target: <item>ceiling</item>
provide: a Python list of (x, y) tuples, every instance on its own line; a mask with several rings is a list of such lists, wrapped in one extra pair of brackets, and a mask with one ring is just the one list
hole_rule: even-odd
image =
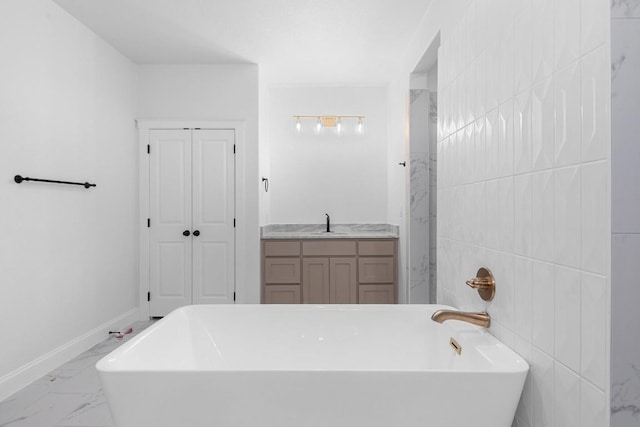
[(263, 76), (268, 82), (284, 84), (385, 84), (397, 67), (431, 0), (150, 0), (53, 0), (59, 5), (133, 61), (140, 64), (201, 64), (252, 63), (259, 64)]

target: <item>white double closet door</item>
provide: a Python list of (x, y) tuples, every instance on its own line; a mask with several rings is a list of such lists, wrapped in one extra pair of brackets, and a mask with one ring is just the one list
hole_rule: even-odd
[(192, 304), (234, 303), (235, 281), (235, 178), (234, 130), (183, 129), (179, 130), (150, 130), (149, 135), (149, 240), (149, 292), (150, 316), (164, 316), (177, 307)]

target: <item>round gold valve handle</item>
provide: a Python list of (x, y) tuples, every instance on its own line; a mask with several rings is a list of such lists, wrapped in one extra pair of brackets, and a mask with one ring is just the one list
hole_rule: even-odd
[(480, 297), (485, 301), (490, 301), (494, 299), (495, 293), (495, 280), (491, 272), (488, 268), (483, 267), (478, 270), (476, 274), (476, 277), (470, 280), (466, 281), (466, 284), (471, 287), (478, 290)]

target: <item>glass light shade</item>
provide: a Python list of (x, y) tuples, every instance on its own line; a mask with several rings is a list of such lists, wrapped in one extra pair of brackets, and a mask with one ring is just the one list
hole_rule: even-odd
[(360, 116), (358, 119), (358, 121), (356, 127), (356, 134), (359, 135), (363, 135), (364, 133), (364, 125), (363, 120)]

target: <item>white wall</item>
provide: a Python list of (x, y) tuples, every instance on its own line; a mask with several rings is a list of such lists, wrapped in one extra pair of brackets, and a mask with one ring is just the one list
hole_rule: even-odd
[[(516, 419), (516, 426), (608, 426), (608, 311), (610, 195), (609, 182), (609, 16), (607, 0), (560, 1), (544, 0), (447, 2), (435, 0), (428, 11), (425, 25), (408, 51), (408, 59), (397, 80), (403, 81), (428, 45), (438, 30), (442, 31), (439, 57), (438, 238), (438, 300), (465, 310), (488, 310), (494, 320), (490, 332), (520, 353), (532, 366)], [(493, 303), (485, 303), (464, 284), (482, 265), (492, 269), (497, 279), (497, 294)]]
[[(333, 223), (387, 223), (387, 89), (382, 87), (290, 87), (286, 88), (270, 88), (268, 100), (268, 141), (270, 146), (271, 168), (271, 223), (293, 223), (322, 224), (325, 220), (325, 213), (329, 213)], [(345, 120), (345, 134), (337, 137), (328, 128), (323, 135), (315, 135), (313, 131), (314, 120), (308, 119), (303, 122), (304, 128), (302, 135), (296, 135), (293, 115), (365, 115), (365, 136), (350, 135), (348, 130), (353, 130), (356, 122)]]
[[(0, 337), (0, 400), (86, 348), (106, 338), (108, 328), (137, 318), (137, 239), (136, 235), (137, 165), (135, 141), (136, 75), (135, 66), (49, 0), (4, 0), (0, 6), (0, 169), (4, 175), (0, 181), (2, 204), (0, 211)], [(15, 184), (12, 179), (15, 174), (32, 177), (98, 183), (91, 189), (51, 184), (29, 183)]]
[(640, 128), (640, 86), (637, 79), (640, 74), (640, 3), (620, 1), (612, 4), (611, 22), (612, 90), (612, 145), (611, 149), (612, 189), (612, 234), (611, 311), (612, 315), (611, 366), (611, 427), (640, 426), (640, 342), (637, 338), (637, 328), (640, 323), (640, 312), (637, 307), (640, 296), (637, 268), (640, 257), (640, 175), (638, 167), (640, 160), (640, 146), (639, 142)]
[(231, 65), (143, 65), (139, 67), (139, 91), (138, 118), (176, 120), (245, 121), (245, 143), (237, 145), (237, 167), (241, 172), (240, 182), (236, 182), (237, 192), (236, 208), (239, 220), (236, 229), (237, 291), (237, 301), (243, 303), (258, 303), (260, 299), (259, 228), (260, 221), (258, 204), (261, 185), (259, 174), (258, 117), (259, 104), (258, 66), (251, 64), (235, 64)]

